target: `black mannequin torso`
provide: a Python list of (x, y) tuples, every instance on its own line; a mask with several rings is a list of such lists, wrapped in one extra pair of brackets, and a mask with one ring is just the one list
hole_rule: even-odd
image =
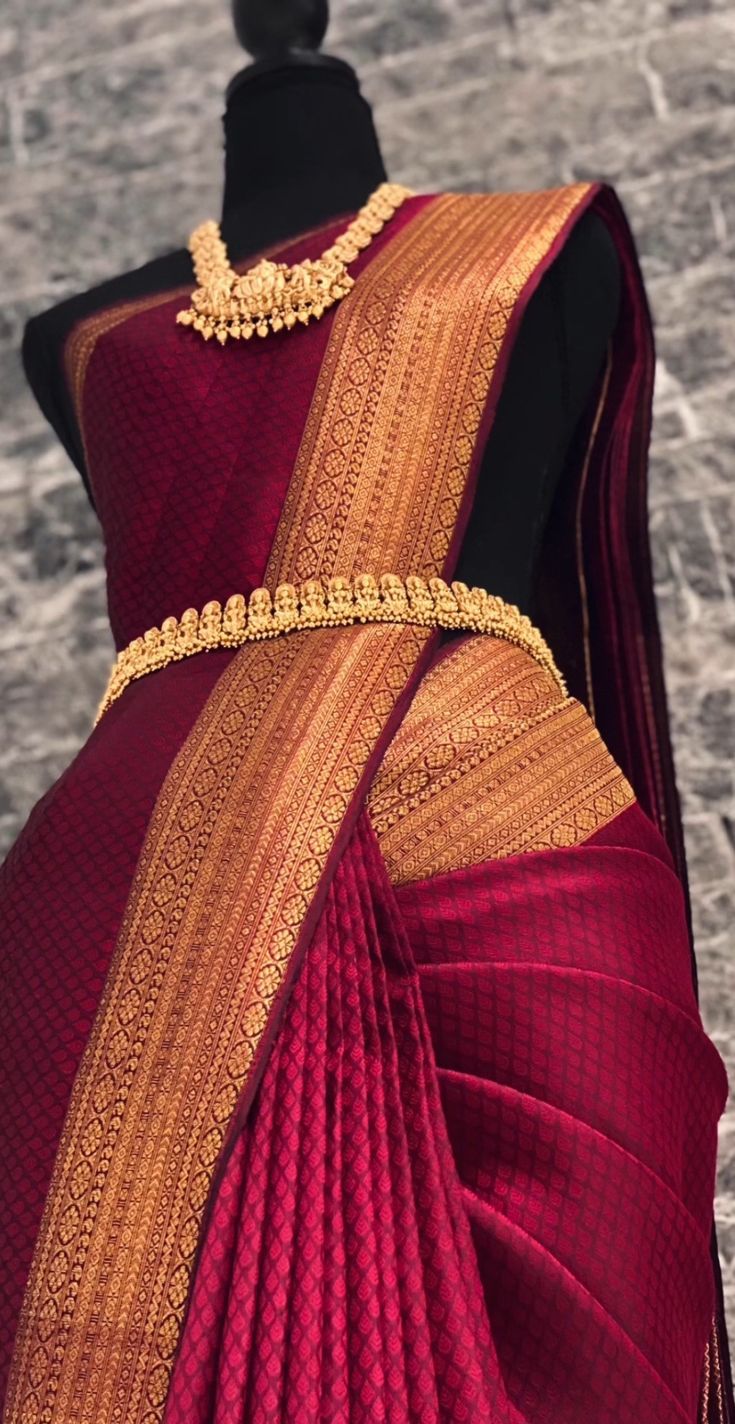
[[(529, 301), (516, 338), (493, 425), (484, 450), (475, 499), (454, 576), (488, 588), (533, 614), (534, 570), (542, 536), (569, 446), (601, 370), (619, 306), (620, 272), (614, 244), (603, 221), (589, 211), (582, 216)], [(229, 84), (225, 117), (225, 185), (220, 227), (234, 262), (356, 210), (386, 175), (368, 105), (360, 94), (354, 71), (340, 60), (303, 51), (249, 65)], [(21, 350), (27, 378), (42, 409), (87, 483), (82, 444), (63, 376), (62, 353), (67, 333), (77, 320), (118, 301), (175, 288), (191, 281), (191, 257), (184, 247), (63, 302), (28, 321)]]

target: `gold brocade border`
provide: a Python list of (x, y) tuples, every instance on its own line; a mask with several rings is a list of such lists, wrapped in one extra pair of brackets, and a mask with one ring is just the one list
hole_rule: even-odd
[(377, 739), (432, 632), (418, 627), (367, 626), (302, 633), (239, 650), (219, 681), (187, 743), (186, 756), (175, 760), (159, 796), (90, 1038), (75, 1082), (44, 1215), (30, 1290), (23, 1303), (4, 1424), (91, 1424), (159, 1421), (187, 1295), (199, 1224), (225, 1131), (247, 1077), (325, 862)]
[[(244, 1088), (333, 841), (353, 804), (360, 775), (434, 631), (411, 625), (367, 624), (314, 630), (245, 645), (234, 655), (170, 768), (148, 828), (103, 993), (70, 1100), (19, 1321), (4, 1424), (160, 1424), (189, 1286), (191, 1266), (221, 1142)], [(529, 194), (443, 195), (422, 209), (372, 260), (336, 311), (304, 436), (264, 580), (267, 586), (384, 568), (440, 577), (466, 485), (485, 401), (514, 304), (533, 271), (590, 187), (579, 184)]]
[(459, 510), (493, 373), (518, 295), (590, 185), (581, 183), (529, 193), (443, 194), (424, 208), (401, 233), (380, 251), (337, 313), (341, 340), (331, 342), (325, 355), (264, 580), (270, 588), (285, 579), (302, 580), (331, 575), (352, 576), (367, 568), (388, 567), (400, 575), (441, 576)]
[(720, 1359), (719, 1340), (717, 1321), (715, 1316), (713, 1325), (712, 1340), (712, 1350), (714, 1361), (715, 1380), (717, 1393), (718, 1419), (724, 1423), (725, 1418), (724, 1397), (724, 1384)]
[(470, 639), (444, 658), (425, 676), (400, 727), (384, 754), (368, 795), (368, 808), (392, 882), (396, 885), (518, 853), (580, 844), (632, 802), (635, 794), (600, 737), (585, 708), (576, 699), (561, 696), (558, 686), (522, 649), (481, 637)]
[(710, 1352), (712, 1340), (715, 1336), (715, 1326), (713, 1326), (705, 1348), (703, 1367), (703, 1376), (700, 1395), (698, 1424), (708, 1424), (711, 1374)]

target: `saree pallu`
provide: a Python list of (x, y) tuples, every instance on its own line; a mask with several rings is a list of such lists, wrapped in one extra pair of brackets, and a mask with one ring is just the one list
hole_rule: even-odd
[[(103, 714), (76, 761), (34, 810), (4, 869), (7, 1214), (13, 1228), (0, 1328), (7, 1369), (6, 1424), (371, 1420), (575, 1424), (580, 1420), (731, 1421), (734, 1414), (712, 1210), (718, 1122), (728, 1093), (725, 1068), (700, 1019), (645, 526), (645, 469), (653, 363), (651, 326), (632, 239), (617, 197), (604, 183), (526, 193), (414, 197), (359, 260), (357, 285), (335, 313), (280, 344), (214, 351), (175, 326), (170, 292), (82, 323), (69, 340), (68, 369), (107, 549), (111, 622), (118, 646), (178, 608), (239, 590), (379, 572), (451, 581), (485, 442), (523, 308), (578, 216), (593, 203), (614, 233), (625, 278), (621, 315), (598, 391), (571, 457), (542, 569), (546, 635), (568, 684), (512, 619), (492, 633), (447, 634), (409, 620), (312, 628), (176, 661), (130, 684)], [(287, 249), (290, 261), (308, 253), (308, 236)]]

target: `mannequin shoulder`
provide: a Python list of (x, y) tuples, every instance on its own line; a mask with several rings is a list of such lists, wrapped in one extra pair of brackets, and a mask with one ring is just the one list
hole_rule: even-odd
[(578, 218), (546, 275), (549, 281), (565, 383), (569, 401), (568, 418), (571, 429), (582, 412), (593, 380), (600, 370), (618, 322), (621, 304), (623, 277), (621, 264), (614, 238), (604, 218), (592, 208), (587, 208)]
[(587, 208), (571, 231), (562, 251), (567, 268), (578, 266), (596, 280), (599, 285), (613, 292), (619, 292), (621, 269), (617, 248), (609, 226), (594, 208)]
[(24, 328), (22, 342), (22, 353), (24, 364), (29, 356), (33, 367), (35, 357), (43, 351), (47, 362), (49, 357), (59, 356), (67, 336), (78, 321), (102, 312), (118, 304), (158, 294), (185, 284), (191, 277), (191, 259), (185, 247), (164, 253), (129, 271), (104, 280), (88, 289), (68, 297), (28, 319)]
[(565, 317), (565, 324), (578, 324), (583, 318), (586, 326), (610, 334), (615, 327), (620, 306), (622, 282), (622, 269), (614, 238), (605, 220), (593, 208), (587, 208), (576, 221), (548, 271), (549, 285), (554, 288), (558, 306)]
[(89, 487), (84, 466), (83, 442), (77, 426), (72, 397), (65, 374), (64, 355), (67, 339), (78, 322), (95, 316), (119, 304), (172, 290), (187, 283), (191, 278), (190, 257), (186, 249), (177, 249), (154, 258), (134, 270), (114, 276), (80, 293), (75, 294), (28, 318), (23, 329), (20, 352), (25, 377), (40, 409)]

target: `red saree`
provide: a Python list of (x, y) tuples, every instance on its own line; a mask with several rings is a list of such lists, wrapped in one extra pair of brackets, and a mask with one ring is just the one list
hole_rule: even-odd
[[(645, 479), (653, 372), (652, 328), (632, 238), (615, 192), (606, 184), (579, 184), (531, 193), (411, 197), (355, 264), (356, 287), (320, 321), (281, 339), (216, 347), (174, 323), (182, 292), (111, 308), (71, 332), (66, 363), (106, 546), (110, 620), (118, 648), (172, 614), (238, 593), (342, 577), (353, 594), (361, 572), (451, 581), (504, 371), (526, 302), (583, 210), (593, 203), (614, 233), (624, 271), (623, 305), (605, 373), (570, 461), (543, 565), (544, 633), (569, 686), (513, 626), (447, 637), (436, 625), (352, 619), (186, 656), (130, 683), (102, 714), (78, 756), (32, 812), (1, 873), (4, 1259), (0, 1335), (5, 1424), (263, 1424), (267, 1421), (485, 1421), (489, 1424), (735, 1422), (712, 1209), (719, 1119), (728, 1093), (725, 1066), (701, 1023), (647, 542)], [(283, 250), (289, 262), (311, 253), (313, 232)]]

